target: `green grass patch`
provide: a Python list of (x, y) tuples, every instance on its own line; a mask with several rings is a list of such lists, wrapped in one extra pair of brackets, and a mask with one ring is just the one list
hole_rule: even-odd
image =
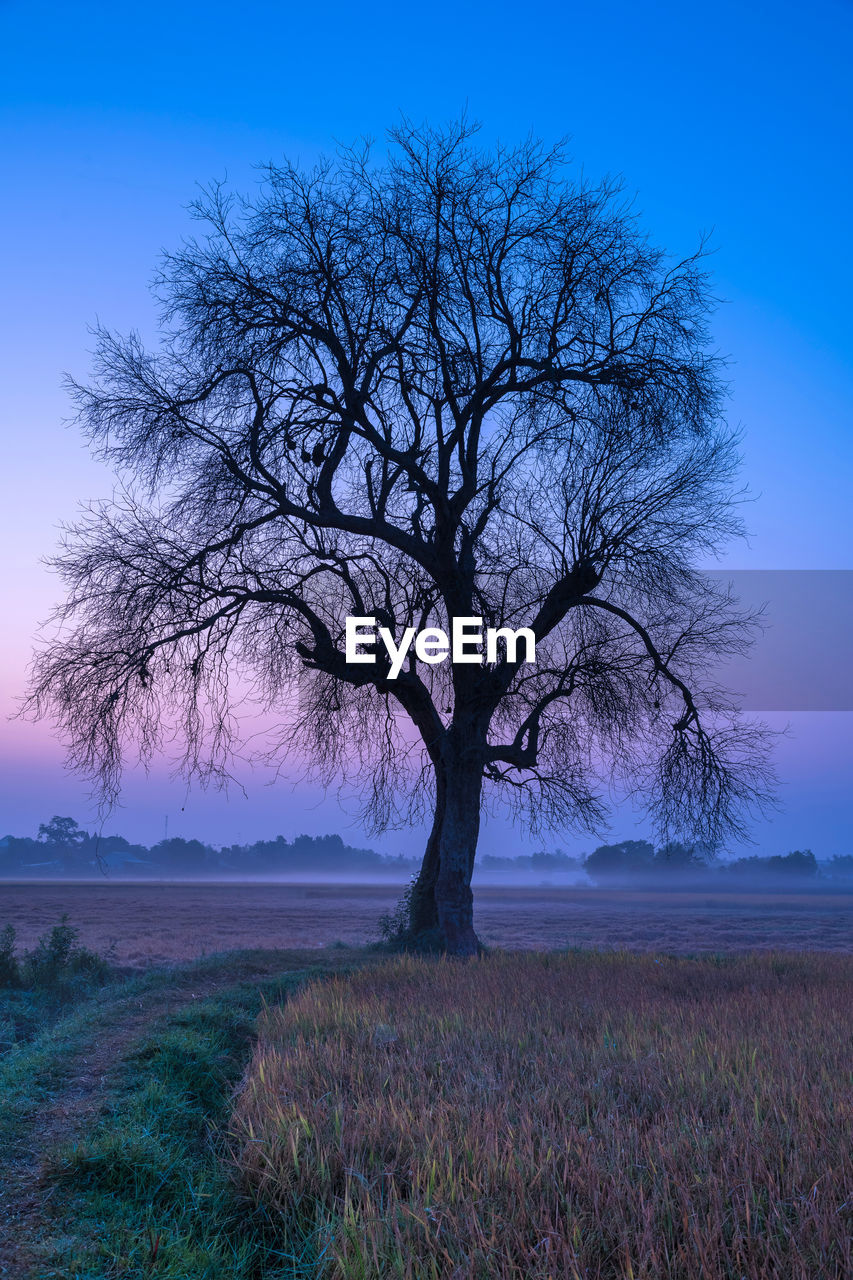
[[(344, 963), (339, 952), (335, 961), (320, 955), (318, 966), (260, 981), (244, 981), (210, 998), (186, 1005), (157, 1022), (118, 1066), (110, 1109), (81, 1140), (57, 1149), (46, 1170), (54, 1185), (55, 1244), (43, 1239), (38, 1280), (93, 1280), (97, 1277), (159, 1277), (163, 1280), (293, 1280), (293, 1257), (282, 1255), (266, 1209), (252, 1206), (239, 1189), (221, 1134), (229, 1115), (233, 1091), (245, 1067), (254, 1040), (257, 1016), (265, 1003), (279, 1004), (308, 980)], [(208, 976), (227, 961), (239, 973), (240, 957), (213, 957), (193, 967)]]
[(81, 983), (75, 986), (73, 997), (35, 990), (20, 990), (4, 993), (6, 1011), (12, 1008), (21, 1019), (28, 1021), (28, 1033), (17, 1037), (0, 1055), (0, 1096), (4, 1100), (0, 1111), (0, 1148), (6, 1149), (27, 1140), (25, 1129), (27, 1122), (36, 1121), (41, 1110), (52, 1100), (74, 1068), (75, 1059), (97, 1036), (111, 1027), (124, 1010), (158, 988), (168, 987), (174, 980), (174, 974), (153, 973), (130, 978), (119, 975), (96, 989)]
[(109, 955), (100, 955), (78, 944), (79, 931), (69, 924), (67, 915), (63, 915), (58, 923), (41, 936), (34, 948), (22, 955), (18, 953), (15, 929), (8, 923), (0, 931), (0, 1058), (14, 1048), (27, 1043), (68, 1014), (71, 1009), (90, 1000), (99, 989), (122, 978)]

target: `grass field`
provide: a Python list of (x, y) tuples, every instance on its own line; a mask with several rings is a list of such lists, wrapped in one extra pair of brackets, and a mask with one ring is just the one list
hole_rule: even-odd
[[(0, 1273), (7, 1280), (394, 1280), (523, 1280), (838, 1280), (853, 1275), (851, 1133), (853, 1110), (853, 957), (844, 954), (734, 953), (779, 931), (792, 949), (845, 907), (837, 900), (779, 897), (765, 904), (741, 896), (700, 903), (688, 896), (588, 895), (581, 906), (540, 890), (495, 894), (491, 920), (541, 948), (570, 921), (586, 944), (610, 926), (661, 942), (660, 953), (498, 951), (470, 965), (383, 959), (373, 951), (328, 944), (347, 930), (342, 888), (144, 887), (142, 919), (132, 916), (141, 887), (4, 886), (5, 918), (18, 926), (19, 971), (0, 997)], [(296, 936), (326, 910), (330, 919), (302, 951), (256, 947), (161, 963), (169, 946), (190, 957), (231, 939)], [(370, 935), (399, 890), (359, 890), (351, 900), (354, 926)], [(69, 910), (80, 938), (52, 965), (50, 943), (60, 910)], [(119, 938), (110, 964), (77, 950)], [(673, 938), (692, 943), (693, 958), (675, 956)], [(849, 948), (841, 926), (823, 945)], [(193, 916), (194, 933), (180, 937), (181, 920)]]
[(853, 1275), (853, 1058), (853, 961), (836, 956), (697, 960), (576, 953), (571, 955), (495, 955), (467, 964), (406, 959), (306, 990), (282, 1008), (268, 1010), (233, 1122), (238, 1163), (257, 1203), (278, 1213), (281, 1241), (313, 1241), (307, 1275), (342, 1280), (380, 1277), (398, 1280), (714, 1280), (842, 1280)]
[[(0, 883), (0, 925), (12, 921), (23, 945), (30, 945), (66, 911), (85, 945), (101, 953), (113, 945), (116, 962), (137, 967), (188, 961), (205, 954), (245, 948), (315, 948), (339, 941), (359, 947), (377, 938), (377, 919), (394, 906), (402, 886), (246, 884), (131, 884), (106, 881), (92, 884)], [(490, 947), (550, 949), (577, 946), (686, 953), (764, 949), (828, 950), (853, 952), (853, 893), (673, 892), (592, 889), (480, 887), (475, 893), (476, 924), (481, 937)]]

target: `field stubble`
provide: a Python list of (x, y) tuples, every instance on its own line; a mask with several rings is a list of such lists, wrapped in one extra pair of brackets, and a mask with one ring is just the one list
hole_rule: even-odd
[(758, 1280), (841, 1280), (853, 1274), (853, 1166), (849, 1139), (853, 1112), (853, 961), (843, 956), (769, 956), (687, 959), (578, 953), (563, 955), (493, 955), (467, 964), (406, 959), (313, 987), (262, 1017), (261, 1036), (232, 1120), (235, 1158), (250, 1194), (278, 1213), (283, 1240), (300, 1232), (312, 1235), (317, 1277), (340, 1280), (377, 1276), (404, 1280)]
[[(140, 967), (191, 960), (204, 954), (249, 948), (313, 948), (339, 941), (358, 947), (377, 939), (379, 917), (393, 908), (402, 891), (402, 885), (210, 883), (137, 883), (105, 881), (90, 883), (0, 883), (0, 924), (13, 923), (21, 946), (28, 947), (66, 911), (84, 946), (103, 954), (114, 943), (113, 956), (118, 964)], [(551, 949), (569, 946), (686, 953), (779, 949), (853, 952), (853, 893), (700, 892), (475, 886), (476, 925), (485, 944), (504, 948)]]

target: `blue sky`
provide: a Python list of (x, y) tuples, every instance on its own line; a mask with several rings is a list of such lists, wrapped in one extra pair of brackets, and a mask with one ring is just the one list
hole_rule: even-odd
[[(5, 712), (20, 689), (33, 632), (60, 589), (38, 564), (79, 499), (110, 493), (111, 480), (60, 422), (69, 410), (59, 384), (63, 370), (86, 376), (89, 325), (97, 317), (118, 328), (153, 333), (153, 309), (146, 290), (159, 252), (190, 229), (185, 209), (197, 183), (227, 176), (243, 189), (258, 179), (252, 164), (287, 154), (307, 160), (366, 133), (378, 138), (402, 111), (417, 120), (447, 121), (465, 107), (489, 138), (517, 139), (530, 131), (550, 141), (569, 134), (572, 152), (589, 177), (620, 173), (650, 236), (676, 254), (690, 253), (702, 232), (711, 232), (716, 292), (725, 300), (715, 320), (715, 342), (731, 356), (731, 418), (745, 427), (745, 478), (757, 498), (748, 511), (750, 544), (732, 548), (727, 564), (739, 568), (851, 568), (850, 474), (853, 451), (850, 305), (853, 265), (850, 249), (853, 4), (832, 0), (815, 4), (611, 5), (541, 4), (338, 5), (150, 3), (145, 6), (26, 4), (0, 1), (0, 101), (6, 198), (0, 209), (4, 255), (2, 406), (6, 623), (0, 641), (0, 692)], [(787, 812), (758, 834), (771, 852), (795, 842), (849, 852), (843, 789), (853, 756), (849, 714), (797, 715), (781, 757)], [(5, 724), (0, 739), (8, 784), (0, 796), (0, 828), (24, 831), (43, 819), (54, 798), (83, 822), (90, 811), (81, 784), (63, 777), (44, 730)], [(211, 835), (225, 823), (251, 837), (275, 831), (343, 829), (334, 806), (299, 788), (258, 794), (250, 815), (239, 801), (191, 800), (193, 834)], [(131, 784), (125, 823), (147, 838), (165, 808), (180, 809), (179, 792), (162, 777)], [(849, 662), (849, 636), (828, 637), (828, 662)]]

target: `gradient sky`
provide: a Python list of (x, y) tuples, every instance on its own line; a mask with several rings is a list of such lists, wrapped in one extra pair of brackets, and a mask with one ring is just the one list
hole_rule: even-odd
[[(850, 569), (853, 377), (850, 358), (853, 260), (850, 251), (853, 6), (848, 0), (821, 0), (809, 7), (787, 3), (657, 4), (435, 4), (427, 6), (153, 3), (142, 6), (33, 4), (0, 0), (0, 87), (5, 195), (0, 214), (4, 258), (0, 394), (2, 442), (3, 625), (0, 648), (0, 832), (30, 833), (54, 811), (91, 821), (85, 786), (62, 773), (61, 752), (45, 728), (6, 721), (23, 686), (32, 637), (61, 589), (39, 564), (80, 499), (110, 494), (112, 478), (88, 457), (78, 435), (61, 424), (70, 410), (59, 383), (63, 369), (85, 378), (91, 321), (154, 335), (148, 285), (161, 247), (173, 246), (190, 227), (185, 209), (197, 183), (226, 176), (242, 189), (258, 180), (252, 164), (287, 155), (305, 160), (366, 133), (378, 138), (399, 113), (443, 123), (467, 107), (489, 138), (571, 137), (571, 150), (589, 177), (620, 173), (652, 237), (677, 255), (692, 251), (701, 232), (711, 231), (716, 292), (725, 302), (715, 320), (715, 341), (731, 358), (731, 418), (746, 428), (744, 476), (756, 499), (748, 510), (750, 544), (731, 547), (726, 566), (757, 569)], [(122, 811), (108, 824), (146, 842), (160, 837), (168, 812), (171, 832), (220, 840), (336, 830), (358, 843), (364, 839), (335, 803), (302, 786), (270, 788), (247, 774), (247, 796), (208, 797), (169, 781), (165, 765), (148, 780), (130, 775)], [(853, 850), (846, 795), (853, 756), (850, 713), (797, 713), (767, 717), (792, 728), (779, 753), (784, 810), (755, 832), (763, 853), (810, 845), (820, 857)], [(850, 666), (850, 634), (826, 628), (826, 663)], [(482, 848), (505, 851), (515, 841), (504, 823), (488, 822)], [(393, 853), (417, 847), (421, 834), (396, 833), (377, 845)], [(635, 816), (624, 810), (614, 816), (613, 836), (632, 834)], [(566, 839), (567, 850), (590, 844)]]

